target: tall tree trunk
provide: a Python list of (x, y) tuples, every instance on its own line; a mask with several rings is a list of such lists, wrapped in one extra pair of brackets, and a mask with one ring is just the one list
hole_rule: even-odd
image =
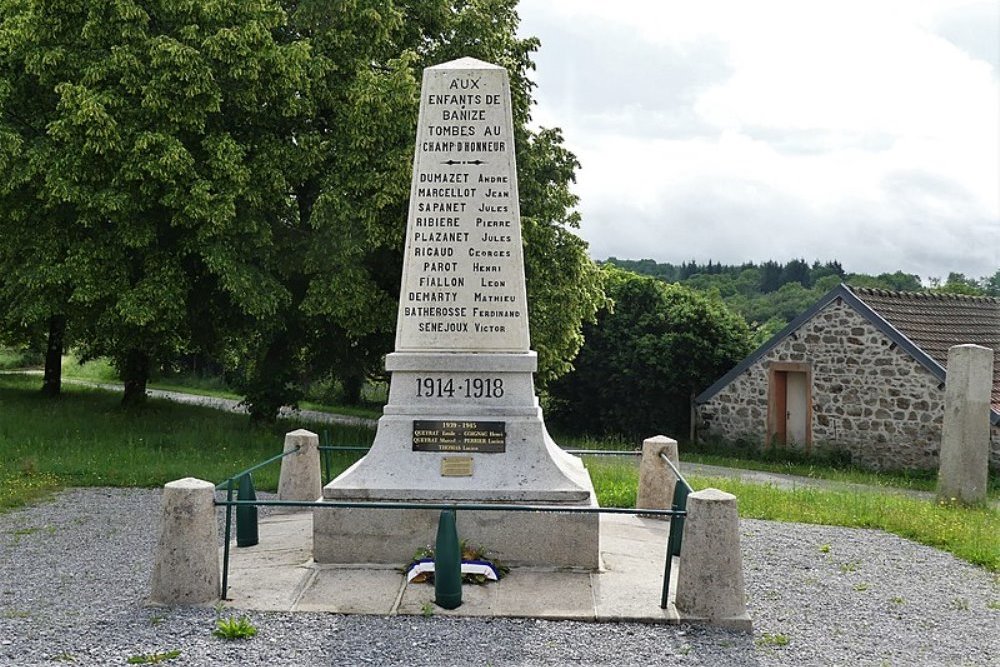
[(124, 387), (124, 393), (121, 405), (126, 408), (138, 407), (145, 403), (146, 395), (146, 388), (149, 376), (149, 357), (143, 350), (131, 349), (126, 353), (125, 361), (121, 370)]
[(359, 405), (361, 402), (362, 392), (365, 380), (364, 373), (350, 373), (341, 378), (344, 402), (350, 405)]
[(50, 317), (42, 391), (43, 395), (51, 397), (59, 396), (61, 390), (61, 368), (66, 326), (66, 315), (58, 314)]
[(287, 352), (287, 340), (285, 334), (279, 334), (270, 344), (264, 354), (246, 393), (246, 398), (251, 424), (259, 426), (272, 424), (276, 422), (282, 406), (295, 400), (287, 391), (291, 366)]

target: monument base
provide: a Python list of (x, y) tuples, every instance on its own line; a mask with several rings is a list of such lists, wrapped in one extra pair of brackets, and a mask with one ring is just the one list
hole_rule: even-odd
[[(580, 459), (561, 450), (547, 434), (530, 378), (537, 362), (534, 352), (519, 354), (390, 354), (385, 365), (392, 374), (389, 399), (369, 453), (322, 489), (324, 500), (431, 503), (472, 503), (598, 507), (592, 482)], [(493, 553), (502, 561), (521, 565), (599, 568), (599, 516), (595, 513), (458, 511), (458, 537)], [(408, 563), (417, 549), (434, 543), (439, 512), (435, 510), (330, 509), (314, 509), (314, 560), (319, 563)], [(428, 451), (418, 440), (421, 424), (447, 425), (457, 431), (466, 425), (490, 425), (501, 435), (495, 443), (439, 441)], [(419, 395), (428, 377), (452, 387), (468, 386), (469, 378), (487, 377), (491, 386), (504, 388), (502, 394), (487, 400), (459, 402), (444, 397)]]
[[(457, 511), (458, 538), (485, 549), (505, 564), (599, 569), (599, 515), (576, 513), (480, 511)], [(318, 563), (374, 563), (402, 565), (410, 561), (419, 548), (434, 545), (440, 510), (320, 509), (314, 509), (313, 559)], [(597, 507), (596, 497), (586, 506)]]
[[(507, 421), (508, 434), (527, 441), (529, 433), (538, 436), (535, 445), (524, 449), (534, 455), (519, 458), (524, 467), (518, 475), (516, 466), (503, 478), (492, 466), (502, 459), (490, 454), (469, 455), (476, 477), (442, 477), (439, 472), (444, 454), (408, 451), (410, 421), (400, 416), (385, 416), (380, 420), (378, 434), (371, 453), (323, 488), (323, 499), (345, 501), (518, 504), (594, 508), (599, 507), (590, 477), (579, 458), (562, 452), (548, 436), (539, 417)], [(599, 568), (599, 516), (595, 513), (496, 511), (457, 511), (458, 538), (492, 552), (503, 562), (516, 565)], [(440, 510), (314, 509), (314, 560), (319, 563), (375, 563), (406, 564), (419, 548), (434, 544)], [(383, 466), (393, 459), (406, 461), (404, 465)], [(553, 470), (565, 475), (556, 480)], [(353, 485), (352, 480), (362, 481), (364, 486)]]

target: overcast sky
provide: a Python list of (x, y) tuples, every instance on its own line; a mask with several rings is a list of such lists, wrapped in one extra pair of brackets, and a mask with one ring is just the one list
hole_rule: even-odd
[(566, 143), (582, 162), (575, 191), (581, 198), (582, 234), (590, 243), (592, 256), (680, 261), (840, 260), (847, 271), (870, 273), (900, 270), (927, 278), (957, 271), (976, 278), (995, 273), (1000, 262), (1000, 2), (948, 0), (689, 2), (657, 0), (520, 0), (521, 33), (542, 39), (537, 54), (535, 123), (563, 128)]

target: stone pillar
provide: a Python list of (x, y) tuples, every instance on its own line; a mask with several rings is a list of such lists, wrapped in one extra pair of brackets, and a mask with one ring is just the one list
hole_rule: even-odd
[(987, 496), (988, 470), (990, 447), (990, 401), (993, 378), (993, 349), (975, 345), (958, 345), (950, 348), (948, 354), (944, 412), (937, 494), (940, 500), (954, 500), (968, 504), (985, 503)]
[(307, 430), (300, 429), (286, 434), (284, 442), (284, 453), (299, 447), (299, 452), (282, 458), (278, 490), (278, 500), (317, 501), (322, 495), (322, 486), (318, 435)]
[(671, 469), (661, 458), (661, 454), (665, 454), (675, 466), (679, 468), (678, 447), (677, 441), (661, 435), (644, 440), (636, 505), (637, 509), (671, 509), (676, 477)]
[(194, 605), (216, 603), (220, 597), (220, 571), (218, 527), (214, 504), (214, 484), (189, 477), (165, 484), (161, 506), (161, 531), (156, 551), (151, 584), (150, 603), (166, 605)]
[(715, 625), (749, 631), (751, 623), (746, 610), (738, 514), (736, 496), (716, 489), (707, 489), (690, 494), (687, 500), (687, 513), (680, 556), (675, 605), (683, 620), (706, 620)]

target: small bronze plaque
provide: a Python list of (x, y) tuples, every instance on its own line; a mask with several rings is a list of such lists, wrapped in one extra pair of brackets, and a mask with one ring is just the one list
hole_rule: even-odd
[(412, 451), (501, 453), (505, 451), (506, 437), (506, 422), (464, 421), (449, 421), (413, 420)]
[(471, 477), (473, 474), (473, 457), (444, 457), (441, 461), (441, 476), (458, 477)]

